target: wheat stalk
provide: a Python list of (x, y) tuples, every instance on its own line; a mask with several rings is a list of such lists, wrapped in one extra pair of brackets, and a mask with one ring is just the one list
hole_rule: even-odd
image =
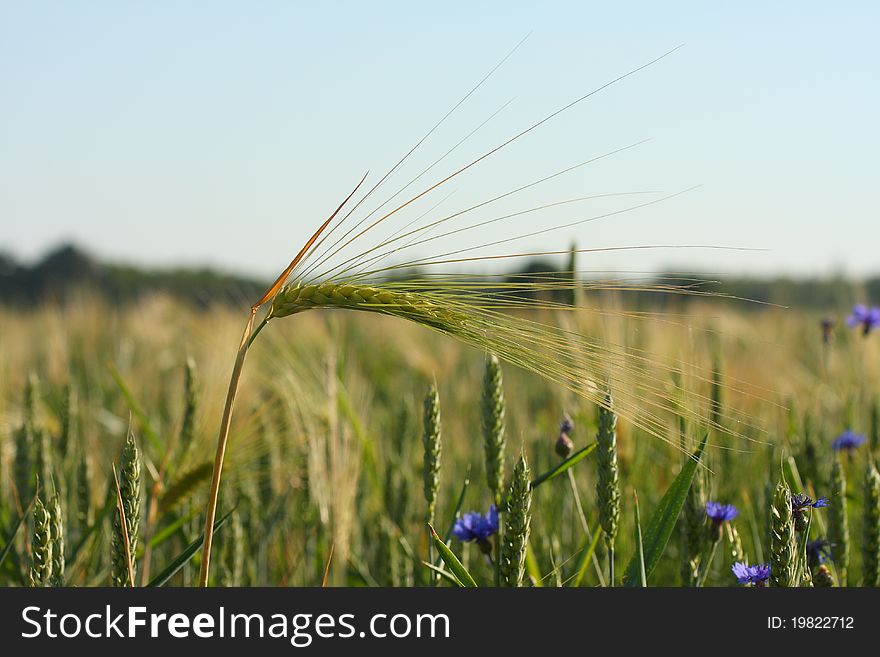
[(122, 452), (120, 475), (117, 483), (118, 501), (118, 513), (114, 515), (114, 527), (112, 543), (112, 581), (115, 586), (133, 586), (136, 568), (135, 557), (138, 541), (138, 535), (140, 520), (140, 459), (133, 433), (129, 430)]
[(439, 486), (440, 461), (442, 448), (439, 395), (435, 384), (432, 384), (425, 397), (424, 404), (423, 424), (424, 428), (423, 437), (424, 454), (423, 459), (423, 486), (424, 496), (427, 503), (427, 511), (426, 516), (429, 524), (433, 523), (434, 519)]
[[(484, 255), (477, 252), (526, 238), (645, 208), (685, 192), (680, 192), (521, 235), (505, 236), (491, 241), (403, 261), (389, 266), (382, 261), (436, 240), (568, 204), (587, 202), (597, 196), (568, 199), (457, 226), (453, 222), (499, 201), (634, 146), (620, 148), (589, 159), (437, 219), (420, 220), (425, 214), (381, 238), (378, 244), (348, 255), (346, 248), (403, 216), (401, 212), (537, 128), (609, 86), (664, 58), (667, 54), (627, 73), (569, 103), (385, 212), (383, 207), (438, 164), (442, 158), (340, 234), (341, 227), (411, 154), (421, 141), (330, 227), (364, 182), (367, 175), (320, 226), (251, 309), (236, 354), (219, 431), (205, 519), (205, 530), (199, 584), (207, 586), (220, 483), (236, 397), (248, 349), (269, 321), (317, 309), (339, 309), (377, 313), (410, 321), (494, 354), (503, 361), (535, 373), (601, 406), (607, 403), (594, 381), (603, 380), (616, 391), (616, 412), (649, 433), (666, 441), (669, 392), (664, 377), (650, 377), (650, 368), (670, 369), (641, 350), (629, 349), (537, 320), (518, 311), (573, 310), (571, 305), (558, 303), (540, 293), (590, 289), (651, 290), (660, 294), (708, 294), (673, 283), (642, 285), (627, 280), (585, 284), (573, 273), (563, 281), (549, 272), (526, 279), (501, 280), (487, 289), (486, 278), (436, 273), (438, 268), (504, 259), (585, 253), (620, 250), (624, 247)], [(426, 271), (424, 276), (400, 279), (400, 275), (416, 267)], [(269, 309), (258, 323), (256, 314), (268, 303)], [(687, 411), (696, 422), (698, 411)], [(602, 196), (628, 196), (626, 192)]]
[(618, 529), (620, 506), (619, 471), (617, 456), (617, 436), (616, 431), (617, 417), (612, 408), (613, 402), (609, 393), (605, 400), (605, 406), (598, 406), (598, 429), (596, 439), (596, 455), (598, 478), (596, 485), (597, 500), (599, 511), (599, 521), (603, 531), (604, 539), (608, 554), (609, 585), (614, 586), (614, 547)]
[(52, 565), (50, 582), (52, 586), (64, 586), (65, 562), (65, 557), (64, 530), (60, 498), (57, 489), (50, 501), (49, 506), (51, 537), (52, 547), (51, 551), (52, 557)]
[(496, 355), (490, 354), (486, 361), (481, 402), (481, 414), (486, 476), (487, 484), (497, 508), (501, 506), (503, 490), (505, 450), (506, 445), (505, 432), (505, 408), (501, 365)]
[(875, 464), (870, 459), (866, 470), (864, 488), (863, 531), (862, 555), (863, 571), (863, 585), (873, 587), (880, 586), (880, 474)]
[(499, 567), (502, 582), (508, 587), (518, 587), (522, 585), (531, 518), (531, 498), (530, 471), (522, 451), (515, 467), (507, 498), (506, 512), (504, 516), (504, 532)]
[(38, 496), (34, 503), (33, 516), (34, 529), (31, 550), (31, 560), (29, 572), (29, 583), (31, 587), (48, 586), (51, 579), (53, 563), (52, 518), (50, 512)]
[(795, 579), (795, 536), (792, 512), (790, 491), (784, 482), (779, 482), (775, 490), (771, 507), (771, 533), (770, 540), (771, 574), (770, 578), (773, 586), (782, 587), (790, 587), (797, 586)]

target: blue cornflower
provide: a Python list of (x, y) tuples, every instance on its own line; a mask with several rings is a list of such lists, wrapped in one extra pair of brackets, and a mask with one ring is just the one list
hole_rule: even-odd
[(816, 508), (821, 508), (829, 506), (828, 498), (823, 496), (814, 501), (807, 494), (796, 493), (791, 496), (792, 511), (797, 512), (809, 507)]
[(750, 566), (741, 562), (736, 562), (732, 567), (732, 571), (740, 584), (753, 584), (758, 587), (763, 587), (765, 582), (770, 578), (770, 564), (768, 563)]
[(867, 440), (864, 435), (855, 433), (851, 430), (848, 429), (841, 434), (832, 442), (832, 448), (836, 451), (846, 450), (851, 451), (863, 444)]
[(863, 304), (856, 304), (847, 320), (847, 324), (852, 328), (862, 326), (863, 335), (867, 335), (872, 329), (880, 327), (880, 308), (874, 307), (869, 308)]
[(821, 497), (814, 501), (808, 494), (796, 493), (791, 496), (791, 504), (795, 530), (799, 532), (803, 532), (807, 530), (809, 523), (805, 510), (809, 508), (822, 508), (829, 505), (828, 497)]
[(738, 510), (733, 504), (723, 505), (717, 502), (711, 501), (706, 501), (706, 515), (715, 523), (720, 523), (732, 520), (738, 515)]
[(806, 544), (806, 552), (809, 563), (814, 564), (822, 564), (832, 559), (831, 546), (830, 542), (823, 538), (818, 538)]
[(733, 519), (739, 514), (737, 508), (733, 505), (723, 505), (717, 502), (711, 501), (706, 501), (706, 513), (712, 522), (709, 528), (709, 534), (713, 543), (720, 541), (722, 536), (722, 524)]
[(475, 541), (483, 552), (487, 553), (491, 552), (491, 544), (488, 539), (499, 531), (499, 520), (496, 505), (491, 505), (486, 515), (476, 512), (467, 513), (456, 520), (453, 529), (453, 535), (463, 542)]

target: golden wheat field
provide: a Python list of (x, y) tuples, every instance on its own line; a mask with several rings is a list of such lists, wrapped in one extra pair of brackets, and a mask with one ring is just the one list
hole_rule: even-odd
[[(271, 324), (250, 350), (232, 423), (221, 491), (210, 583), (218, 585), (449, 585), (462, 583), (431, 543), (428, 520), (476, 583), (492, 585), (502, 531), (464, 542), (454, 522), (472, 512), (485, 514), (495, 499), (487, 477), (485, 352), (398, 318), (323, 309)], [(625, 292), (587, 292), (583, 310), (515, 310), (520, 320), (568, 327), (652, 358), (652, 365), (632, 371), (630, 383), (662, 388), (667, 409), (640, 408), (617, 418), (614, 468), (616, 584), (625, 579), (624, 568), (636, 551), (633, 491), (637, 492), (643, 525), (704, 436), (710, 442), (648, 581), (652, 585), (736, 585), (732, 564), (776, 563), (774, 490), (780, 481), (793, 493), (828, 498), (829, 507), (811, 509), (809, 527), (792, 534), (796, 556), (809, 542), (835, 535), (827, 558), (809, 558), (797, 576), (811, 582), (822, 567), (836, 585), (871, 585), (871, 510), (865, 505), (867, 457), (876, 446), (877, 337), (838, 324), (831, 340), (824, 342), (818, 314), (716, 298), (656, 310), (628, 310)], [(2, 391), (0, 398), (0, 519), (8, 537), (0, 577), (9, 586), (33, 584), (41, 531), (33, 503), (61, 509), (63, 572), (45, 583), (81, 586), (123, 584), (196, 584), (200, 560), (198, 551), (168, 572), (169, 565), (202, 535), (218, 426), (245, 311), (222, 305), (197, 309), (160, 294), (121, 307), (88, 297), (31, 311), (5, 311), (0, 315)], [(609, 547), (603, 535), (602, 460), (588, 450), (584, 458), (531, 489), (522, 581), (523, 586), (609, 586)], [(504, 436), (501, 446), (502, 510), (521, 454), (535, 479), (597, 440), (597, 406), (582, 395), (524, 369), (501, 362)], [(123, 446), (130, 431), (137, 449), (136, 519), (130, 532), (132, 572), (119, 568), (118, 509), (112, 470), (131, 474)], [(434, 384), (439, 398), (439, 458), (429, 464), (423, 399)], [(835, 453), (831, 441), (848, 429), (869, 435), (868, 445)], [(739, 516), (716, 526), (706, 515), (706, 501), (735, 505)], [(833, 509), (848, 518), (846, 563)], [(849, 483), (843, 495), (831, 471), (836, 462)], [(653, 436), (639, 419), (642, 412), (660, 419)], [(571, 440), (567, 453), (556, 453), (561, 431)], [(435, 510), (429, 516), (427, 488), (433, 488)], [(583, 386), (603, 386), (585, 375)]]

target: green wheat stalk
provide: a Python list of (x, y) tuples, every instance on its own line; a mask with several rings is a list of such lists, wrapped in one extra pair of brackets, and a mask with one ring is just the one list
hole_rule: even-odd
[[(269, 321), (318, 309), (340, 309), (374, 313), (407, 320), (458, 340), (540, 376), (598, 405), (605, 404), (604, 393), (593, 382), (604, 379), (617, 391), (616, 412), (646, 432), (666, 441), (669, 394), (659, 376), (639, 387), (633, 381), (651, 377), (646, 372), (653, 367), (668, 372), (669, 367), (648, 354), (540, 321), (541, 315), (522, 311), (573, 309), (555, 299), (573, 286), (573, 279), (549, 272), (502, 278), (487, 287), (485, 276), (441, 274), (438, 268), (491, 260), (588, 252), (597, 249), (577, 249), (561, 251), (475, 255), (474, 251), (530, 236), (521, 235), (444, 253), (387, 264), (387, 260), (403, 251), (451, 235), (551, 207), (539, 206), (507, 216), (455, 226), (448, 223), (472, 211), (567, 172), (571, 167), (510, 192), (440, 218), (411, 221), (370, 247), (360, 251), (363, 236), (379, 226), (388, 227), (405, 209), (552, 118), (587, 99), (587, 94), (387, 211), (378, 209), (345, 228), (341, 227), (384, 180), (371, 189), (345, 213), (341, 212), (362, 186), (367, 175), (320, 226), (262, 296), (252, 305), (235, 357), (218, 434), (211, 485), (206, 509), (199, 585), (207, 586), (220, 485), (235, 403), (248, 350)], [(593, 285), (577, 282), (578, 289), (633, 289), (634, 285), (659, 293), (718, 296), (712, 293), (660, 284), (609, 283), (602, 281)], [(633, 211), (678, 195), (674, 194), (628, 207), (615, 213)], [(695, 422), (700, 417), (695, 409), (686, 411)], [(256, 314), (265, 307), (269, 309), (259, 322)], [(555, 204), (587, 201), (588, 196)], [(399, 276), (417, 269), (425, 274)], [(612, 82), (624, 79), (644, 67), (640, 67)]]
[[(423, 466), (422, 470), (423, 484), (423, 493), (427, 504), (426, 517), (429, 527), (434, 523), (439, 487), (439, 478), (442, 448), (441, 435), (440, 403), (436, 383), (432, 383), (427, 391), (423, 405)], [(433, 542), (428, 540), (428, 562), (433, 564)], [(438, 576), (430, 571), (427, 576), (432, 584), (437, 584)]]
[(500, 509), (503, 493), (504, 467), (506, 441), (505, 436), (505, 406), (501, 365), (495, 354), (490, 354), (486, 362), (483, 384), (481, 410), (484, 453), (487, 484), (496, 505)]
[(866, 470), (864, 486), (863, 531), (862, 553), (863, 573), (863, 585), (871, 587), (880, 586), (880, 474), (874, 462), (870, 460)]
[(194, 443), (196, 416), (199, 401), (195, 362), (192, 358), (188, 358), (185, 365), (184, 376), (184, 413), (178, 440), (178, 444), (181, 452), (186, 453)]
[(613, 402), (609, 393), (605, 400), (605, 405), (598, 407), (598, 423), (596, 456), (598, 479), (596, 486), (599, 514), (599, 522), (602, 528), (608, 556), (609, 585), (614, 586), (614, 547), (619, 525), (620, 503), (619, 470), (617, 456), (617, 437), (616, 433), (617, 417), (612, 408)]
[(499, 563), (499, 567), (502, 583), (509, 587), (518, 587), (522, 585), (531, 519), (531, 497), (530, 472), (523, 451), (515, 466), (508, 494), (506, 512), (504, 516), (504, 531)]
[(50, 501), (48, 510), (50, 518), (52, 566), (50, 582), (51, 586), (64, 586), (65, 563), (65, 554), (64, 531), (61, 502), (57, 489)]
[[(121, 513), (114, 514), (112, 545), (112, 571), (111, 578), (114, 586), (120, 587), (131, 586), (131, 581), (136, 570), (135, 556), (137, 547), (140, 518), (140, 458), (133, 433), (129, 430), (122, 452), (120, 461), (119, 492), (121, 499)], [(120, 515), (124, 515), (125, 529), (124, 531)]]
[(49, 586), (52, 577), (53, 557), (52, 522), (52, 515), (38, 496), (35, 501), (33, 512), (33, 534), (31, 546), (31, 560), (28, 576), (29, 586), (34, 587)]
[(771, 505), (770, 516), (771, 535), (770, 543), (771, 585), (779, 587), (790, 587), (797, 586), (795, 579), (795, 534), (792, 513), (790, 489), (783, 482), (779, 482), (776, 487)]
[(424, 400), (423, 411), (423, 444), (424, 448), (423, 465), (423, 493), (428, 506), (426, 515), (428, 523), (433, 523), (435, 515), (439, 486), (440, 461), (442, 449), (439, 395), (435, 384), (431, 384)]

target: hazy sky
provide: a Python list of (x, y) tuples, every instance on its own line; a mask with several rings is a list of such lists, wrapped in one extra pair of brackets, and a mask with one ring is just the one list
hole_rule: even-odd
[[(646, 270), (669, 267), (735, 272), (812, 274), (880, 272), (878, 209), (880, 14), (878, 3), (778, 2), (442, 2), (0, 2), (0, 248), (31, 259), (63, 240), (74, 240), (104, 258), (152, 264), (207, 264), (268, 276), (282, 266), (368, 169), (374, 182), (529, 32), (527, 42), (433, 135), (369, 211), (501, 108), (501, 112), (410, 188), (419, 190), (577, 97), (683, 43), (685, 48), (565, 112), (414, 205), (396, 229), (423, 214), (439, 217), (590, 158), (642, 140), (650, 141), (505, 200), (473, 217), (485, 219), (564, 199), (617, 192), (696, 190), (655, 205), (531, 237), (501, 250), (546, 249), (654, 244), (692, 244), (752, 247), (768, 251), (673, 250), (616, 252), (581, 261), (584, 268)], [(628, 208), (658, 195), (587, 200), (527, 214), (449, 238), (438, 253)], [(414, 248), (413, 257), (432, 256), (436, 243)]]

